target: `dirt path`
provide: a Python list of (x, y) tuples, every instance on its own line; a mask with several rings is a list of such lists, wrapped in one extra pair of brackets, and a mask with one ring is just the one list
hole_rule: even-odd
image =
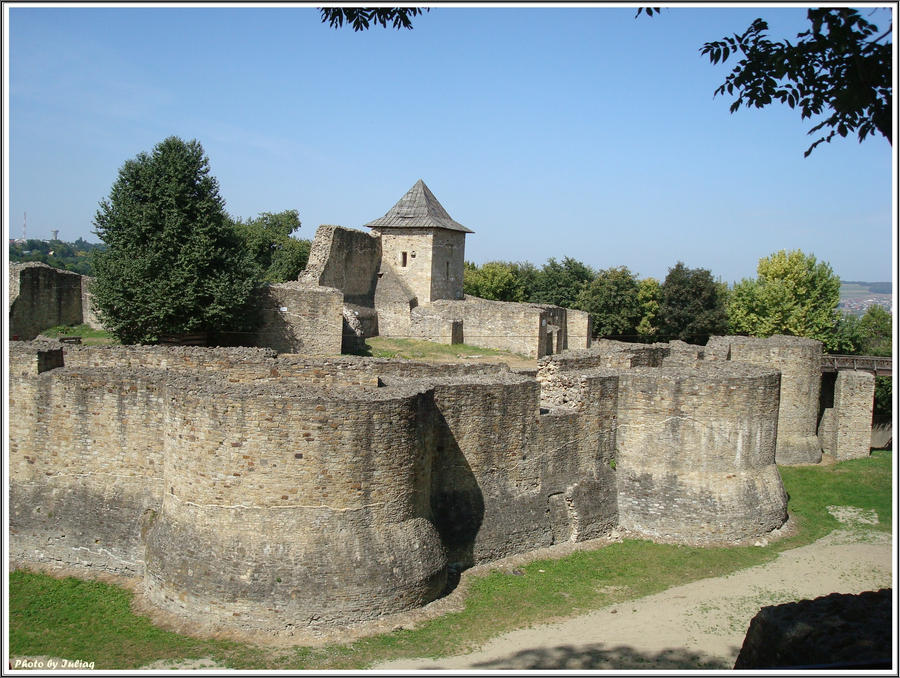
[(813, 544), (782, 553), (774, 562), (721, 577), (701, 580), (637, 600), (621, 603), (561, 622), (511, 632), (491, 640), (477, 652), (433, 660), (398, 660), (372, 667), (376, 669), (571, 670), (604, 669), (672, 669), (683, 668), (732, 669), (750, 621), (762, 606), (816, 597), (834, 592), (855, 593), (892, 586), (893, 550), (889, 534), (855, 530), (835, 532)]

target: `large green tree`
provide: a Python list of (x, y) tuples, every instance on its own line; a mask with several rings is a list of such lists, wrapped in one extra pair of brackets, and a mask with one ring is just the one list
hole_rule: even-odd
[(711, 335), (722, 334), (727, 330), (728, 323), (725, 309), (726, 287), (714, 279), (709, 270), (700, 268), (689, 268), (679, 261), (675, 267), (671, 268), (660, 288), (657, 318), (659, 337), (665, 341), (677, 339), (690, 343), (704, 345)]
[(278, 213), (265, 212), (253, 219), (233, 219), (233, 225), (259, 268), (259, 274), (263, 282), (273, 283), (296, 280), (299, 274), (307, 265), (311, 244), (309, 240), (295, 238), (291, 235), (300, 228), (301, 224), (297, 210), (286, 210)]
[(591, 282), (584, 285), (576, 301), (576, 308), (587, 311), (591, 314), (593, 336), (613, 339), (634, 340), (638, 338), (637, 326), (641, 321), (643, 314), (640, 285), (634, 274), (626, 266), (621, 266), (599, 271)]
[(782, 250), (759, 260), (756, 279), (745, 279), (734, 285), (729, 296), (728, 317), (732, 333), (765, 337), (780, 334), (813, 338), (823, 342), (827, 351), (833, 349), (837, 341), (834, 330), (840, 319), (836, 311), (839, 300), (840, 281), (826, 262), (818, 262), (813, 254), (808, 255), (799, 250), (789, 252)]
[(150, 154), (142, 153), (123, 164), (107, 199), (102, 200), (93, 225), (107, 248), (96, 253), (93, 262), (95, 281), (91, 291), (103, 325), (123, 343), (154, 343), (164, 336), (207, 331), (246, 329), (249, 319), (244, 310), (258, 282), (255, 265), (227, 217), (216, 179), (211, 175), (208, 160), (199, 141), (185, 141), (173, 136), (157, 144)]
[(568, 308), (578, 308), (577, 303), (578, 298), (584, 286), (592, 281), (595, 275), (593, 269), (585, 264), (570, 257), (564, 257), (563, 262), (557, 262), (554, 258), (550, 258), (535, 276), (532, 294), (529, 300), (536, 303), (553, 304)]

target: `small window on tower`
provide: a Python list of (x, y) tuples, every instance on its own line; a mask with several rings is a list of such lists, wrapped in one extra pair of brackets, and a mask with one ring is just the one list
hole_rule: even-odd
[(446, 270), (446, 276), (449, 280), (450, 276), (450, 266), (449, 261), (447, 262), (445, 262)]
[(408, 253), (404, 250), (401, 254), (401, 266), (403, 267), (407, 267)]

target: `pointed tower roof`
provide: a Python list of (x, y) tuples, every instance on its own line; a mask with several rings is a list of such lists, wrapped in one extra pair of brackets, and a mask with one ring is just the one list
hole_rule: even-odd
[(468, 233), (474, 232), (453, 220), (421, 178), (383, 217), (370, 222), (364, 225), (371, 228), (438, 228)]

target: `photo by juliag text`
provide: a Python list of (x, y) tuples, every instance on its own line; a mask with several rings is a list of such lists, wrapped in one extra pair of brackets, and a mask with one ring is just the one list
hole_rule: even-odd
[(30, 659), (28, 658), (21, 658), (10, 661), (10, 668), (15, 669), (47, 669), (54, 670), (61, 669), (84, 670), (92, 670), (96, 667), (94, 661), (73, 660), (54, 658)]

